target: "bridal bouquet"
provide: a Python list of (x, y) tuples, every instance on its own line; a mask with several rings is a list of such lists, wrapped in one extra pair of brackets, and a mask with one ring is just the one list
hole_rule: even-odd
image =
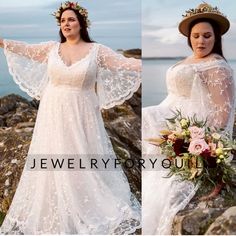
[(179, 175), (182, 180), (189, 180), (195, 182), (208, 180), (214, 184), (215, 186), (220, 183), (227, 184), (231, 181), (234, 170), (229, 163), (233, 153), (236, 148), (236, 142), (230, 139), (230, 136), (221, 130), (217, 129), (213, 127), (209, 127), (206, 125), (206, 121), (198, 120), (196, 116), (190, 117), (183, 117), (180, 111), (176, 111), (174, 117), (166, 120), (167, 129), (160, 131), (160, 136), (157, 138), (147, 139), (151, 144), (159, 146), (161, 150), (161, 153), (165, 155), (170, 164), (170, 170), (169, 177), (175, 174)]

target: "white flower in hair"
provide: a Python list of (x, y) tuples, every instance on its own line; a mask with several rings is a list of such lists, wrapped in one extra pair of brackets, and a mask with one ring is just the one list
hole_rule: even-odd
[(89, 27), (90, 26), (90, 22), (88, 18), (88, 13), (86, 9), (81, 6), (76, 2), (73, 2), (67, 1), (63, 3), (61, 3), (61, 5), (57, 11), (52, 14), (54, 16), (55, 16), (59, 26), (60, 24), (60, 18), (63, 11), (68, 8), (78, 11), (79, 13), (84, 19), (86, 23), (86, 27)]
[(68, 7), (66, 3), (64, 3), (60, 6), (64, 9)]

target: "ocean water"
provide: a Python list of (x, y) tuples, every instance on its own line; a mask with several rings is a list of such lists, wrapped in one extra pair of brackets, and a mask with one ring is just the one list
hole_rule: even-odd
[[(159, 104), (167, 95), (166, 80), (166, 73), (168, 68), (176, 63), (178, 60), (174, 59), (166, 60), (152, 59), (154, 60), (145, 60), (144, 58), (143, 63), (142, 85), (142, 105), (143, 107), (155, 105)], [(236, 60), (230, 60), (228, 61), (234, 71), (234, 75), (236, 72)]]

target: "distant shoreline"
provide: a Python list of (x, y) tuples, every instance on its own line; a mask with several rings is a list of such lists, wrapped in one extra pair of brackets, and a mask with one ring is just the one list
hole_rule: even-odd
[[(185, 56), (180, 56), (178, 57), (142, 57), (142, 60), (148, 60), (146, 61), (151, 60), (182, 60), (186, 58)], [(236, 62), (236, 59), (228, 59), (228, 61)]]
[(143, 60), (182, 60), (186, 58), (187, 57), (181, 56), (179, 57), (142, 57)]

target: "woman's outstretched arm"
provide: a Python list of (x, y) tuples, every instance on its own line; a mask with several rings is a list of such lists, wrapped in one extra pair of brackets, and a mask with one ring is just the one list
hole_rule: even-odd
[(52, 41), (39, 43), (35, 44), (29, 44), (25, 42), (22, 41), (8, 40), (0, 38), (0, 47), (4, 48), (5, 55), (6, 53), (6, 52), (21, 56), (26, 57), (35, 61), (41, 62), (45, 62), (47, 59), (48, 54), (53, 46), (57, 42)]
[(4, 47), (3, 40), (4, 39), (0, 38), (0, 47), (3, 48)]
[(97, 92), (100, 104), (100, 108), (104, 108), (107, 109), (113, 107), (113, 106), (122, 104), (123, 102), (131, 97), (135, 91), (137, 91), (140, 86), (141, 80), (141, 61), (133, 58), (127, 58), (122, 55), (115, 52), (111, 49), (103, 45), (99, 45), (97, 56), (97, 63), (98, 67), (97, 72)]
[(14, 80), (19, 86), (22, 90), (28, 93), (32, 98), (40, 99), (43, 91), (48, 81), (47, 68), (49, 53), (56, 42), (45, 42), (37, 44), (28, 44), (24, 42), (2, 39), (0, 39), (0, 46), (4, 48), (4, 53), (9, 70), (9, 72), (12, 76)]

